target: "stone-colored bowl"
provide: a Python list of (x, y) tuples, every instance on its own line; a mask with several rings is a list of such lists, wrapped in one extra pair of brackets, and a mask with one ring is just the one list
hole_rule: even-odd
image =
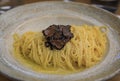
[[(16, 79), (26, 81), (94, 81), (105, 80), (112, 77), (113, 76), (120, 71), (120, 23), (120, 19), (119, 19), (114, 15), (108, 12), (101, 9), (96, 8), (92, 6), (84, 4), (72, 2), (42, 2), (38, 3), (35, 3), (22, 6), (13, 9), (0, 16), (0, 71), (5, 74)], [(109, 41), (108, 50), (106, 55), (102, 61), (98, 64), (88, 69), (81, 72), (65, 75), (46, 74), (42, 73), (35, 72), (23, 65), (18, 61), (15, 58), (12, 54), (12, 45), (13, 41), (12, 36), (13, 32), (22, 33), (29, 30), (36, 31), (40, 31), (52, 24), (70, 24), (80, 25), (84, 24), (100, 26), (106, 26), (108, 30), (107, 36)]]

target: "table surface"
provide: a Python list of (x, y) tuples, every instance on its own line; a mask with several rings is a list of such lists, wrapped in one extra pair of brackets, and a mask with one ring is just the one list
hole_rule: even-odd
[[(0, 73), (0, 81), (16, 81), (16, 80), (14, 80)], [(120, 81), (120, 73), (113, 77), (112, 78), (106, 81)], [(22, 1), (22, 4), (31, 3), (31, 2), (37, 2), (37, 1), (45, 1), (45, 0), (21, 0)], [(87, 3), (90, 4), (90, 0), (74, 0), (78, 2)], [(120, 3), (116, 12), (115, 12), (115, 14), (120, 15)], [(14, 1), (12, 2), (13, 6), (16, 6), (16, 2), (17, 0), (11, 0), (11, 1)], [(3, 0), (3, 1), (7, 1), (7, 0)], [(11, 3), (9, 3), (11, 5)], [(9, 1), (9, 0), (8, 1)], [(20, 0), (19, 0), (20, 1)], [(1, 3), (0, 3), (1, 4)], [(18, 5), (19, 5), (19, 4)]]

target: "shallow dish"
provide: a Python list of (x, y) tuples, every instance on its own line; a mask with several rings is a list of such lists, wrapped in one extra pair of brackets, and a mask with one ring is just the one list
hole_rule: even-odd
[[(35, 3), (22, 6), (13, 9), (0, 16), (0, 71), (5, 74), (16, 79), (26, 81), (94, 81), (105, 80), (113, 76), (120, 71), (120, 53), (119, 55), (120, 49), (120, 27), (119, 29), (120, 23), (120, 19), (108, 12), (101, 9), (96, 8), (92, 6), (84, 4), (72, 2), (42, 2), (38, 3)], [(28, 68), (24, 66), (13, 57), (12, 52), (12, 44), (13, 42), (12, 35), (14, 32), (23, 33), (26, 31), (32, 30), (35, 31), (39, 31), (46, 28), (47, 27), (52, 24), (65, 24), (63, 25), (70, 24), (80, 25), (84, 24), (102, 26), (106, 26), (109, 30), (107, 34), (108, 40), (109, 42), (108, 51), (104, 59), (98, 64), (84, 71), (77, 73), (70, 74), (66, 75), (61, 75), (49, 74), (39, 73), (35, 72)]]

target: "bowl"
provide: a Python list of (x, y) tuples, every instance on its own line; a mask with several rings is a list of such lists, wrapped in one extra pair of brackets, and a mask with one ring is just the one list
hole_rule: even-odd
[[(94, 7), (90, 5), (80, 3), (70, 2), (50, 1), (52, 2), (46, 1), (48, 2), (41, 2), (20, 6), (11, 10), (0, 16), (0, 72), (1, 72), (10, 77), (14, 78), (18, 80), (27, 81), (96, 81), (105, 80), (112, 77), (117, 74), (120, 70), (120, 23), (120, 19), (118, 18), (114, 15), (104, 10)], [(13, 56), (12, 48), (13, 41), (12, 34), (16, 32), (21, 34), (27, 31), (40, 31), (52, 24), (63, 24), (65, 25), (70, 24), (80, 25), (84, 24), (100, 26), (106, 26), (108, 29), (107, 37), (109, 42), (108, 51), (106, 55), (102, 61), (98, 64), (92, 67), (81, 72), (70, 74), (64, 75), (52, 74), (48, 74), (37, 72), (36, 72), (25, 66), (15, 59), (17, 58)]]

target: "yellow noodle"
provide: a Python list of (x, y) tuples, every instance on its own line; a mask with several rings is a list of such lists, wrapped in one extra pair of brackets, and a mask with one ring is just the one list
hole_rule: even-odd
[[(14, 50), (14, 54), (23, 56), (23, 59), (31, 61), (36, 64), (41, 68), (40, 71), (41, 72), (50, 73), (51, 70), (51, 73), (55, 73), (62, 74), (61, 72), (72, 73), (72, 72), (76, 72), (79, 70), (88, 68), (98, 63), (102, 58), (107, 48), (107, 40), (106, 35), (107, 29), (104, 27), (90, 26), (86, 25), (78, 26), (72, 25), (71, 30), (71, 31), (74, 35), (74, 36), (65, 46), (62, 50), (51, 50), (44, 45), (45, 39), (42, 33), (43, 32), (32, 32), (32, 31), (24, 33), (24, 34), (20, 36), (17, 34), (15, 34), (13, 35), (14, 39), (14, 45), (13, 43)], [(104, 30), (104, 31), (102, 30), (103, 28)], [(52, 69), (52, 70), (50, 69), (51, 67)], [(18, 60), (20, 61), (19, 58)], [(34, 63), (33, 66), (34, 68)], [(46, 69), (46, 72), (45, 71)]]

